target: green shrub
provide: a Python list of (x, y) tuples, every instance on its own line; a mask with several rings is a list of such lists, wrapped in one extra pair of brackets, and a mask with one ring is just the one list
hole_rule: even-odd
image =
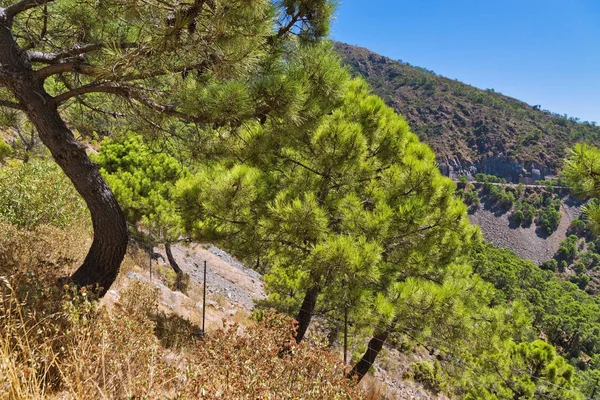
[(491, 175), (480, 173), (479, 173), (475, 175), (475, 181), (485, 183), (487, 182), (492, 183), (507, 183), (506, 179)]
[(464, 193), (464, 202), (470, 207), (475, 207), (479, 205), (480, 203), (480, 199), (477, 191), (475, 190), (471, 190)]
[(511, 220), (517, 224), (519, 225), (523, 222), (524, 218), (524, 213), (520, 210), (515, 210), (511, 215)]
[(560, 222), (560, 214), (556, 207), (555, 203), (549, 203), (540, 213), (538, 223), (541, 229), (548, 234), (550, 234), (556, 230)]
[(578, 274), (582, 274), (586, 271), (586, 267), (584, 263), (580, 261), (579, 261), (575, 263), (573, 267), (574, 271)]
[(411, 363), (410, 370), (405, 374), (405, 378), (412, 379), (416, 382), (420, 383), (427, 389), (432, 391), (436, 393), (440, 391), (440, 382), (437, 363), (435, 364), (426, 361)]
[(12, 162), (5, 166), (0, 168), (0, 219), (20, 227), (31, 228), (44, 224), (64, 227), (77, 220), (88, 217), (88, 213), (84, 203), (68, 179), (54, 162), (36, 159), (26, 163)]
[(590, 277), (584, 274), (579, 274), (575, 275), (571, 275), (568, 280), (577, 285), (580, 289), (584, 290), (589, 282), (590, 281)]
[(523, 220), (523, 224), (526, 225), (531, 225), (535, 217), (536, 212), (535, 208), (532, 204), (526, 203), (522, 203), (521, 208), (522, 211), (524, 216)]
[(553, 259), (550, 259), (541, 264), (540, 268), (541, 267), (543, 269), (552, 271), (556, 271), (558, 267), (558, 263), (557, 260)]
[(12, 147), (7, 143), (0, 137), (0, 163), (4, 162), (4, 161), (13, 151)]
[(570, 236), (563, 240), (560, 244), (559, 248), (557, 252), (557, 258), (564, 260), (572, 260), (577, 253), (577, 245), (578, 237), (574, 235), (570, 235)]

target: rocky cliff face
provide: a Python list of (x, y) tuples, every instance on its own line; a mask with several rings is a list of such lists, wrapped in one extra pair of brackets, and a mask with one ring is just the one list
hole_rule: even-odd
[(506, 179), (508, 183), (530, 182), (532, 183), (538, 180), (542, 180), (554, 174), (551, 170), (534, 162), (522, 162), (503, 156), (485, 156), (474, 162), (462, 160), (456, 156), (452, 157), (444, 157), (444, 159), (439, 161), (440, 169), (443, 175), (451, 177), (453, 179), (457, 179), (462, 175), (466, 176), (470, 179), (474, 177), (477, 173), (481, 173), (493, 175)]

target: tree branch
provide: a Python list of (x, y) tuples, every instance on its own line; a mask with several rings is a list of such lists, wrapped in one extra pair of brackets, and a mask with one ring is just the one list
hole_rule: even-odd
[[(64, 52), (60, 53), (28, 52), (29, 59), (34, 62), (46, 63), (51, 64), (59, 62), (64, 59), (78, 56), (103, 49), (107, 46), (105, 43), (96, 43), (92, 44), (87, 44), (74, 47)], [(117, 48), (124, 49), (140, 47), (137, 43), (126, 42), (115, 45)]]
[(147, 96), (141, 91), (133, 87), (122, 85), (111, 85), (110, 82), (97, 82), (67, 91), (53, 98), (53, 102), (56, 107), (74, 97), (92, 93), (104, 93), (117, 95), (121, 97), (136, 101), (149, 108), (158, 112), (190, 122), (199, 123), (209, 123), (209, 120), (201, 116), (193, 116), (176, 110), (174, 106), (170, 105), (164, 105), (156, 102)]
[(36, 72), (37, 77), (42, 81), (53, 75), (68, 72), (75, 72), (90, 76), (94, 76), (96, 71), (93, 67), (82, 63), (60, 63), (56, 64), (52, 64), (37, 71)]
[(5, 100), (0, 100), (0, 107), (5, 107), (24, 111), (25, 110), (25, 106), (19, 103), (17, 103)]
[(75, 97), (91, 93), (107, 93), (119, 95), (123, 97), (129, 97), (129, 91), (125, 88), (97, 83), (93, 83), (88, 85), (87, 85), (76, 88), (63, 93), (53, 98), (54, 105), (57, 106), (61, 104), (74, 97)]
[(39, 7), (37, 6), (45, 5), (54, 0), (22, 0), (9, 6), (5, 8), (5, 12), (7, 21), (9, 25), (13, 23), (12, 22), (15, 16), (19, 14), (32, 8)]
[(277, 33), (276, 37), (281, 37), (288, 33), (294, 26), (299, 20), (301, 15), (300, 12), (298, 12), (291, 16), (290, 20), (287, 25), (283, 26), (280, 27)]

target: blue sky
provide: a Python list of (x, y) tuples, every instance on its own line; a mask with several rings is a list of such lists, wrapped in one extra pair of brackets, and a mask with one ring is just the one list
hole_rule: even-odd
[(545, 109), (590, 121), (600, 122), (600, 0), (418, 0), (342, 0), (332, 27), (332, 39), (368, 48), (380, 54), (432, 70), (441, 75), (484, 89), (490, 88), (533, 105), (539, 104)]

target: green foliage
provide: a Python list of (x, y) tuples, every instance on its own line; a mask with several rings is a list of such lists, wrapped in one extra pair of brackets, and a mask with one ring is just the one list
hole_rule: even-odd
[(555, 259), (551, 259), (546, 261), (540, 266), (542, 269), (553, 271), (556, 271), (558, 267), (558, 261)]
[(440, 392), (440, 380), (439, 373), (440, 365), (438, 362), (434, 363), (422, 361), (411, 364), (408, 371), (404, 375), (404, 379), (411, 379), (422, 384), (427, 389), (435, 393)]
[(174, 190), (177, 180), (184, 178), (188, 173), (179, 161), (165, 153), (152, 150), (151, 145), (145, 144), (141, 136), (129, 133), (120, 139), (113, 140), (108, 138), (102, 142), (101, 150), (93, 159), (101, 168), (101, 172), (114, 193), (129, 222), (133, 224), (140, 222), (164, 236), (169, 240), (176, 240), (179, 235), (181, 222), (173, 201)]
[(594, 198), (583, 207), (583, 212), (586, 219), (586, 227), (596, 235), (600, 234), (600, 203), (598, 199), (600, 196), (600, 149), (584, 144), (576, 144), (569, 152), (561, 176), (574, 193), (582, 197), (592, 197)]
[(561, 215), (557, 208), (557, 203), (552, 203), (543, 208), (540, 213), (538, 223), (541, 229), (548, 234), (550, 234), (556, 230), (560, 222)]
[(475, 181), (482, 183), (498, 183), (505, 184), (507, 183), (506, 179), (492, 175), (480, 173), (479, 173), (475, 175)]
[(475, 190), (471, 190), (464, 193), (464, 198), (463, 196), (465, 203), (466, 204), (471, 208), (476, 208), (478, 207), (480, 203), (480, 199), (477, 191)]
[(577, 285), (580, 289), (584, 290), (591, 278), (587, 275), (582, 273), (577, 273), (576, 275), (572, 275), (569, 277), (569, 281)]
[(484, 369), (495, 371), (495, 374), (475, 376), (469, 384), (473, 386), (464, 399), (505, 399), (524, 398), (531, 399), (540, 397), (544, 398), (582, 400), (583, 396), (577, 391), (574, 368), (566, 362), (564, 358), (557, 355), (555, 349), (550, 345), (541, 340), (536, 340), (532, 342), (512, 343), (507, 346), (505, 357), (485, 359), (480, 360), (478, 364)]
[(513, 192), (506, 190), (506, 188), (495, 184), (488, 180), (484, 185), (484, 192), (492, 202), (497, 204), (504, 209), (508, 210), (512, 207), (515, 202), (515, 196)]
[(88, 216), (85, 205), (68, 180), (56, 164), (47, 160), (34, 159), (27, 163), (14, 161), (0, 168), (0, 219), (20, 227), (31, 228), (44, 224), (48, 224), (63, 227), (75, 221), (85, 220)]
[(521, 207), (520, 208), (523, 213), (523, 219), (522, 224), (525, 225), (530, 225), (535, 217), (536, 214), (534, 206), (528, 203), (521, 203)]
[[(316, 312), (324, 314), (327, 320), (339, 320), (346, 304), (359, 334), (368, 335), (375, 329), (388, 329), (399, 319), (411, 321), (418, 330), (430, 329), (435, 324), (448, 325), (454, 337), (461, 336), (454, 308), (462, 310), (462, 290), (469, 285), (470, 269), (454, 263), (472, 240), (478, 240), (477, 230), (468, 223), (465, 206), (454, 195), (455, 185), (439, 173), (433, 153), (409, 132), (407, 124), (378, 98), (371, 95), (363, 81), (327, 73), (328, 80), (335, 79), (343, 91), (328, 94), (329, 105), (313, 112), (298, 126), (287, 123), (249, 124), (238, 132), (243, 142), (232, 136), (233, 159), (206, 167), (179, 185), (179, 202), (188, 232), (200, 240), (215, 240), (238, 256), (266, 272), (267, 303), (289, 313), (297, 312), (305, 296), (315, 290), (319, 294)], [(304, 83), (310, 93), (316, 79), (312, 78)], [(321, 75), (328, 71), (316, 70)]]
[(559, 249), (557, 252), (557, 256), (559, 260), (564, 260), (569, 261), (573, 260), (577, 253), (577, 243), (579, 239), (576, 235), (571, 235), (563, 240), (560, 244)]
[(12, 147), (7, 143), (6, 143), (2, 137), (0, 137), (0, 163), (3, 163), (5, 160), (13, 151)]
[(511, 218), (516, 224), (521, 225), (523, 222), (525, 218), (524, 214), (522, 210), (516, 210), (511, 214)]
[[(555, 276), (552, 271), (541, 270), (532, 263), (521, 259), (506, 249), (497, 249), (487, 244), (480, 249), (475, 262), (474, 269), (482, 278), (491, 283), (499, 290), (496, 301), (519, 301), (523, 303), (532, 317), (533, 327), (547, 337), (550, 343), (562, 349), (564, 354), (570, 357), (584, 357), (600, 353), (600, 342), (598, 334), (600, 330), (600, 308), (595, 299), (579, 289), (578, 287)], [(583, 285), (584, 277), (577, 277), (577, 283)], [(562, 268), (566, 268), (566, 260), (561, 260)], [(568, 247), (572, 248), (572, 239), (568, 239)]]

